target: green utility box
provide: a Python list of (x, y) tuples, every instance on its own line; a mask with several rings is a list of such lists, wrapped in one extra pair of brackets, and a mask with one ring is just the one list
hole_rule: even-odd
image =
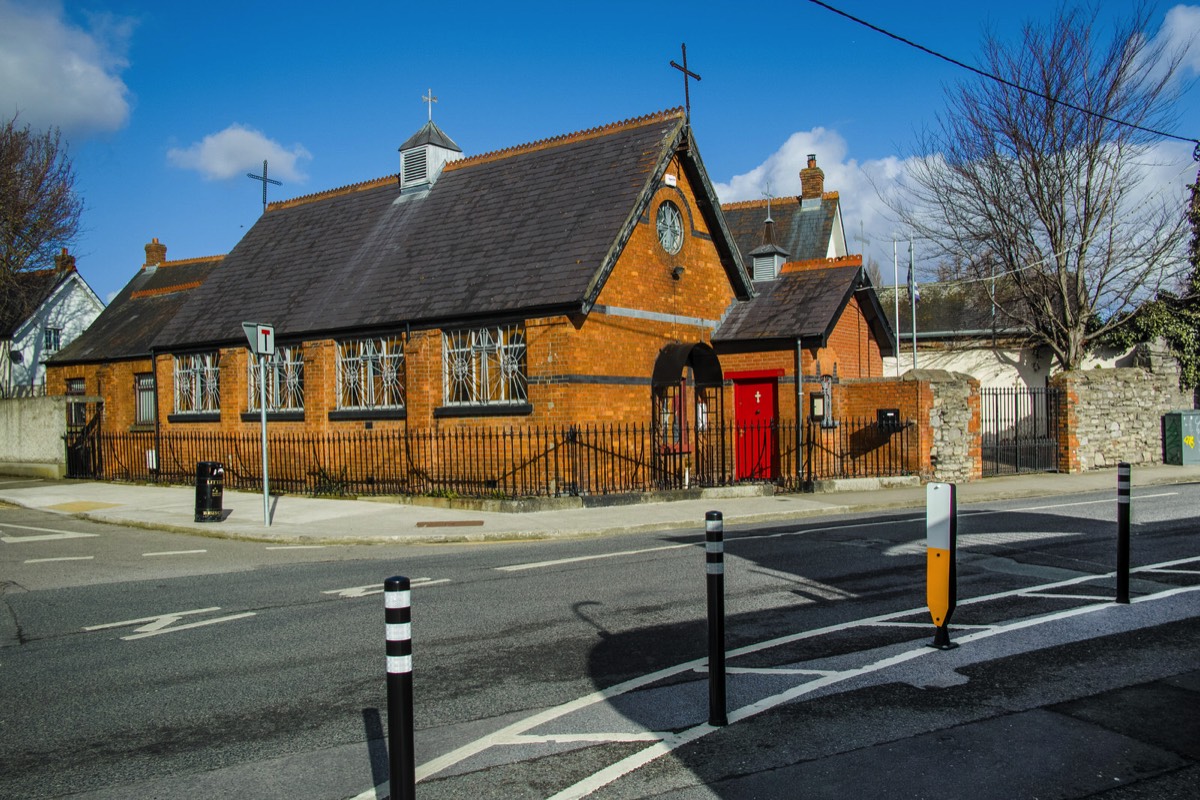
[(1163, 416), (1163, 459), (1165, 464), (1180, 465), (1200, 465), (1200, 410), (1182, 411), (1169, 412)]

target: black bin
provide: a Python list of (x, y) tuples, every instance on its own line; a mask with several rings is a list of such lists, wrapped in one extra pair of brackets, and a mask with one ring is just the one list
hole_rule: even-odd
[(222, 464), (218, 462), (197, 462), (196, 471), (195, 504), (195, 522), (218, 522), (222, 520), (223, 477), (224, 472)]

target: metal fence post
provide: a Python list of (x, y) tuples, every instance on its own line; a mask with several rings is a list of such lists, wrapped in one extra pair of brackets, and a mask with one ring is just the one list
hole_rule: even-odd
[(1129, 588), (1130, 574), (1130, 496), (1131, 472), (1129, 463), (1122, 462), (1118, 464), (1117, 505), (1118, 546), (1117, 553), (1116, 584), (1116, 603), (1128, 604), (1130, 600)]
[(415, 800), (415, 762), (413, 736), (413, 708), (410, 581), (408, 577), (396, 576), (386, 580), (384, 585), (386, 636), (389, 775), (390, 797), (394, 800)]
[(706, 567), (709, 667), (709, 725), (722, 726), (727, 725), (726, 704), (726, 683), (724, 625), (724, 570), (723, 515), (717, 511), (706, 512)]

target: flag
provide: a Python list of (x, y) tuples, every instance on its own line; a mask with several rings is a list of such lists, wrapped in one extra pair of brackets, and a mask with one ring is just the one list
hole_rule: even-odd
[(910, 296), (914, 303), (920, 300), (919, 288), (916, 283), (915, 278), (915, 271), (910, 264), (910, 267), (908, 273), (908, 280)]

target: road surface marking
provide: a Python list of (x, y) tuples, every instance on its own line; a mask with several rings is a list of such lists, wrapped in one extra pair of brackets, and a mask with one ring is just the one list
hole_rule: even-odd
[[(539, 712), (418, 766), (415, 777), (420, 781), (493, 747), (521, 741), (528, 731), (577, 711), (688, 671), (701, 671), (707, 667), (707, 656), (648, 674)], [(704, 723), (675, 734), (650, 733), (645, 740), (654, 741), (652, 745), (617, 762), (554, 795), (550, 800), (578, 800), (683, 745), (720, 729)], [(921, 645), (859, 667), (817, 675), (814, 679), (730, 712), (727, 719), (732, 724), (836, 683), (878, 671), (941, 651)], [(928, 613), (924, 607), (893, 612), (793, 634), (745, 646), (728, 652), (730, 659), (812, 638), (864, 626), (899, 624), (903, 618)], [(956, 638), (958, 642), (965, 643), (1090, 613), (1118, 608), (1111, 600), (1107, 600), (1040, 616), (986, 626), (955, 625), (956, 629), (975, 629)], [(1009, 590), (962, 600), (959, 605), (964, 606), (1112, 578), (1115, 573), (1090, 574), (1045, 584)], [(1178, 587), (1161, 593), (1134, 598), (1133, 603), (1147, 602), (1189, 592), (1200, 592), (1200, 587)], [(1200, 556), (1136, 568), (1133, 572), (1147, 572), (1200, 562)], [(383, 783), (356, 796), (353, 800), (372, 800), (385, 787)]]
[(99, 534), (76, 532), (17, 525), (2, 524), (1, 527), (42, 532), (42, 535), (18, 536), (0, 536), (0, 541), (10, 544), (33, 542), (99, 537)]
[(23, 562), (26, 564), (45, 563), (52, 562), (73, 561), (90, 560), (94, 559), (94, 556), (76, 556), (72, 557), (41, 558), (35, 559), (28, 559)]
[[(1038, 540), (1078, 536), (1084, 535), (1080, 533), (1045, 532), (997, 532), (959, 535), (956, 540), (958, 548), (962, 548), (1006, 545)], [(925, 538), (894, 545), (883, 552), (885, 556), (924, 555), (927, 549), (927, 544)]]
[(199, 554), (207, 553), (207, 550), (203, 549), (198, 549), (196, 550), (164, 551), (156, 552), (142, 553), (143, 557), (170, 556), (180, 555)]
[(324, 549), (328, 546), (320, 545), (288, 545), (284, 546), (266, 546), (264, 550), (292, 550), (315, 549)]
[(255, 612), (247, 612), (180, 625), (175, 624), (185, 617), (219, 611), (220, 606), (187, 611), (166, 613), (161, 615), (84, 627), (83, 631), (88, 632), (123, 627), (136, 626), (133, 634), (120, 638), (126, 641), (185, 630), (255, 616)]
[[(357, 598), (384, 593), (383, 583), (368, 584), (370, 585), (322, 591), (323, 594), (336, 595), (343, 598)], [(411, 579), (410, 584), (411, 588), (448, 583), (451, 579), (439, 579), (435, 580), (425, 577)]]
[(537, 562), (532, 562), (496, 567), (495, 570), (511, 572), (535, 569), (594, 560), (621, 557), (668, 550), (697, 547), (700, 543), (681, 544), (669, 545), (633, 550), (612, 552)]

